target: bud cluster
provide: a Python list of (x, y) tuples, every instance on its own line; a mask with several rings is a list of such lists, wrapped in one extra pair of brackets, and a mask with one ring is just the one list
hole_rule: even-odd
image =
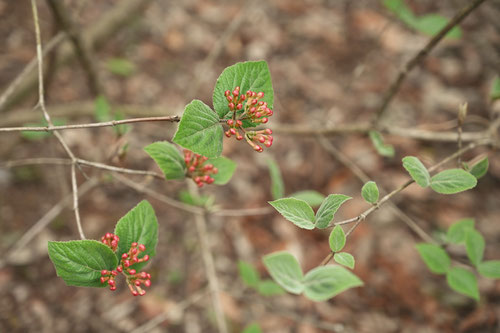
[(145, 245), (141, 244), (136, 243), (138, 242), (133, 242), (130, 249), (127, 253), (123, 253), (121, 259), (121, 264), (123, 268), (127, 268), (132, 265), (137, 263), (149, 261), (149, 255), (145, 255), (144, 257), (139, 259), (138, 255), (146, 250), (146, 249)]
[(116, 252), (116, 250), (118, 246), (119, 238), (118, 236), (111, 233), (106, 233), (104, 237), (103, 235), (101, 238), (102, 243), (103, 243), (109, 247), (110, 247), (113, 252)]
[(266, 147), (270, 147), (271, 146), (273, 142), (273, 137), (269, 134), (273, 134), (271, 129), (264, 129), (266, 130), (254, 131), (250, 131), (246, 133), (245, 137), (247, 141), (254, 150), (258, 152), (262, 152), (264, 150), (263, 149), (258, 143), (265, 145)]
[(194, 180), (198, 187), (202, 187), (205, 183), (208, 184), (212, 184), (215, 179), (209, 175), (214, 175), (218, 173), (218, 169), (212, 164), (204, 164), (208, 159), (207, 157), (196, 154), (188, 150), (184, 150), (184, 160), (186, 164), (187, 170), (187, 176)]
[(228, 131), (225, 132), (226, 137), (230, 137), (233, 135), (235, 135), (237, 140), (242, 140), (243, 138), (243, 136), (239, 133), (238, 129), (242, 129), (242, 124), (241, 120), (236, 120), (230, 119), (226, 121), (229, 127), (230, 127)]
[(127, 279), (128, 286), (131, 292), (134, 296), (143, 296), (146, 292), (145, 290), (141, 288), (141, 284), (144, 284), (145, 287), (150, 287), (151, 283), (151, 276), (149, 273), (143, 272), (139, 272), (137, 273), (134, 269), (128, 270), (129, 276)]

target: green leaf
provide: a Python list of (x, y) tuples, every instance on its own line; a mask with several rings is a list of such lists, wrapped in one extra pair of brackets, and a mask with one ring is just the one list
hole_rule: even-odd
[(493, 101), (499, 99), (500, 99), (500, 77), (498, 76), (496, 76), (493, 81), (490, 92), (490, 99)]
[(240, 276), (246, 285), (253, 288), (257, 288), (258, 285), (260, 281), (259, 273), (257, 271), (252, 265), (248, 263), (243, 261), (239, 261), (238, 264), (238, 268)]
[(175, 146), (168, 142), (164, 141), (162, 142), (156, 142), (149, 145), (144, 148), (146, 152), (157, 164), (160, 168), (164, 174), (166, 179), (170, 180), (175, 179), (184, 179), (186, 172), (186, 165), (183, 157)]
[(213, 195), (200, 195), (202, 194), (194, 195), (190, 193), (191, 192), (185, 190), (181, 190), (179, 193), (179, 198), (183, 203), (195, 206), (206, 207), (211, 207), (215, 199)]
[(351, 199), (351, 197), (345, 195), (339, 194), (330, 194), (323, 202), (318, 210), (315, 215), (316, 219), (316, 228), (326, 228), (333, 219), (335, 214), (341, 205), (346, 201)]
[(112, 270), (116, 268), (118, 264), (118, 259), (110, 248), (102, 243), (94, 240), (75, 240), (77, 241), (59, 242), (48, 241), (48, 253), (56, 269), (57, 275), (63, 279), (67, 285), (72, 286), (103, 287), (108, 285), (100, 283), (101, 270)]
[(380, 155), (386, 157), (394, 157), (395, 153), (394, 148), (392, 145), (388, 145), (384, 143), (383, 137), (381, 133), (377, 131), (369, 131), (369, 136), (375, 148)]
[(183, 147), (201, 155), (211, 158), (220, 156), (222, 149), (223, 128), (219, 122), (219, 118), (217, 113), (213, 112), (209, 107), (199, 100), (194, 100), (186, 106), (177, 131), (172, 141)]
[(228, 103), (224, 94), (226, 90), (233, 91), (238, 85), (240, 88), (240, 92), (244, 94), (246, 91), (250, 90), (256, 92), (264, 92), (264, 96), (261, 100), (268, 103), (268, 107), (272, 109), (274, 98), (270, 72), (267, 63), (264, 61), (251, 61), (247, 62), (241, 62), (226, 68), (222, 73), (216, 83), (213, 94), (213, 105), (215, 110), (222, 120), (229, 112)]
[(467, 229), (465, 233), (466, 233), (465, 242), (467, 255), (471, 262), (476, 266), (482, 261), (484, 253), (485, 245), (485, 241), (482, 235), (477, 231), (473, 229)]
[(412, 26), (416, 23), (417, 19), (410, 9), (406, 5), (403, 0), (385, 0), (384, 3), (387, 9), (394, 13), (397, 17), (405, 23), (410, 26)]
[(295, 193), (289, 196), (291, 197), (302, 200), (309, 204), (312, 207), (319, 207), (325, 198), (325, 196), (324, 195), (316, 191), (310, 190), (306, 190), (304, 191), (300, 191)]
[(245, 328), (242, 333), (260, 333), (262, 332), (259, 325), (257, 323), (253, 323), (245, 327)]
[(355, 260), (353, 256), (349, 253), (345, 252), (334, 253), (334, 258), (333, 258), (337, 263), (350, 268), (350, 269), (354, 269), (355, 264)]
[(219, 185), (223, 185), (229, 182), (232, 177), (235, 170), (237, 166), (235, 162), (228, 158), (224, 157), (220, 157), (216, 158), (212, 158), (207, 160), (206, 164), (211, 164), (218, 169), (218, 174), (212, 174), (211, 177), (214, 178), (214, 183)]
[(402, 159), (403, 163), (403, 166), (408, 172), (414, 181), (419, 185), (424, 188), (430, 185), (431, 178), (429, 173), (427, 169), (417, 157), (411, 156), (407, 156)]
[(285, 291), (285, 290), (272, 280), (266, 279), (267, 280), (262, 280), (258, 283), (257, 288), (258, 293), (264, 296), (284, 295)]
[(454, 290), (460, 293), (475, 299), (479, 302), (479, 296), (478, 285), (477, 280), (474, 274), (467, 270), (459, 267), (452, 267), (447, 273), (447, 281), (449, 286)]
[(480, 263), (477, 267), (479, 274), (480, 274), (485, 277), (495, 279), (500, 279), (500, 260), (494, 260), (490, 261), (485, 261)]
[[(29, 140), (40, 140), (48, 137), (52, 135), (53, 133), (54, 132), (38, 131), (22, 131), (21, 134), (22, 137)], [(39, 127), (48, 126), (48, 124), (45, 120), (44, 118), (40, 123), (29, 123), (23, 124), (23, 126), (28, 127)], [(66, 122), (64, 119), (56, 118), (51, 120), (53, 121), (54, 126), (62, 126), (66, 124)]]
[(346, 269), (340, 266), (333, 266), (322, 266), (314, 268), (305, 275), (304, 280), (304, 290), (305, 296), (314, 301), (323, 301), (333, 297), (346, 290), (351, 288), (363, 285), (363, 282), (355, 275)]
[[(418, 17), (415, 23), (411, 24), (411, 27), (418, 31), (422, 33), (430, 36), (434, 36), (442, 30), (448, 23), (448, 19), (438, 14), (428, 14), (423, 16)], [(461, 37), (462, 35), (461, 29), (459, 27), (455, 27), (446, 34), (445, 38), (457, 39)]]
[(451, 262), (450, 258), (444, 249), (438, 246), (433, 244), (421, 243), (416, 245), (417, 250), (425, 263), (430, 270), (434, 273), (439, 274), (445, 274), (449, 270)]
[[(145, 245), (146, 250), (139, 255), (140, 258), (147, 254), (152, 258), (156, 253), (156, 247), (158, 240), (158, 222), (153, 208), (149, 202), (145, 200), (143, 200), (135, 207), (119, 220), (115, 227), (115, 233), (120, 239), (116, 253), (117, 258), (121, 259), (122, 254), (128, 252), (133, 242)], [(133, 264), (131, 267), (138, 270), (147, 264), (148, 262)]]
[(127, 77), (133, 74), (136, 68), (134, 64), (128, 60), (123, 58), (112, 58), (107, 60), (106, 65), (107, 68), (111, 73), (125, 77)]
[(314, 223), (315, 219), (313, 210), (305, 201), (293, 198), (284, 198), (269, 202), (284, 218), (298, 226), (298, 227), (310, 230), (314, 228)]
[(489, 162), (488, 157), (484, 157), (484, 158), (474, 165), (469, 172), (477, 179), (479, 179), (484, 176), (487, 172), (489, 167)]
[(477, 180), (474, 176), (462, 169), (448, 169), (450, 170), (445, 170), (435, 175), (431, 178), (431, 182), (430, 187), (435, 191), (442, 194), (453, 194), (461, 192), (475, 187), (477, 183)]
[(338, 226), (335, 226), (330, 234), (329, 239), (329, 243), (330, 247), (333, 252), (337, 252), (341, 250), (345, 246), (346, 240), (346, 236), (341, 226), (337, 225)]
[(281, 173), (278, 165), (274, 159), (269, 158), (267, 161), (269, 169), (271, 181), (271, 192), (273, 199), (277, 200), (278, 199), (282, 198), (284, 195), (284, 185)]
[(362, 188), (362, 195), (363, 199), (369, 203), (374, 204), (378, 201), (379, 197), (379, 191), (377, 186), (375, 182), (371, 181), (367, 181)]
[[(131, 130), (132, 126), (128, 124), (121, 124), (119, 125), (115, 125), (113, 128), (115, 132), (118, 136), (122, 136)], [(114, 118), (114, 120), (121, 120), (125, 119), (125, 115), (120, 111), (115, 111)]]
[(469, 229), (474, 229), (474, 220), (469, 218), (467, 218), (459, 221), (455, 223), (448, 228), (447, 234), (446, 236), (447, 242), (457, 244), (464, 243), (465, 241), (466, 231)]
[(95, 105), (94, 110), (94, 115), (95, 119), (99, 122), (105, 122), (111, 120), (111, 108), (105, 96), (101, 95), (99, 95), (96, 99), (94, 105)]
[(263, 262), (273, 279), (288, 292), (296, 294), (300, 294), (304, 290), (303, 279), (303, 274), (299, 264), (293, 255), (284, 251), (269, 254), (263, 257)]

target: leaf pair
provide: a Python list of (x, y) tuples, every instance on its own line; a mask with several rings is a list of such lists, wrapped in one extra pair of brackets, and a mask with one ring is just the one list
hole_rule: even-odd
[(355, 287), (363, 285), (363, 282), (355, 275), (343, 267), (330, 265), (317, 267), (308, 272), (304, 275), (298, 262), (293, 255), (287, 252), (277, 252), (265, 256), (263, 259), (264, 264), (272, 277), (277, 283), (290, 293), (299, 294), (303, 293), (308, 298), (315, 301), (323, 301), (333, 297), (346, 290)]
[[(154, 210), (150, 204), (144, 200), (131, 210), (119, 220), (115, 227), (114, 233), (120, 238), (118, 245), (117, 251), (113, 252), (109, 247), (104, 244), (94, 240), (79, 240), (63, 242), (50, 241), (48, 245), (49, 256), (53, 263), (56, 269), (57, 275), (63, 279), (67, 285), (73, 286), (104, 287), (108, 285), (100, 283), (101, 270), (112, 270), (117, 268), (123, 254), (129, 251), (133, 242), (145, 245), (146, 249), (140, 256), (148, 255), (154, 257), (158, 240), (158, 224)], [(147, 263), (137, 263), (130, 266), (138, 271)]]
[(348, 196), (340, 194), (332, 194), (325, 198), (315, 215), (311, 206), (303, 200), (294, 198), (284, 198), (269, 202), (284, 218), (301, 228), (311, 230), (315, 228), (326, 228), (333, 219), (335, 214), (342, 204), (352, 198)]
[(338, 263), (349, 268), (353, 269), (355, 264), (355, 260), (353, 256), (349, 253), (345, 252), (339, 252), (344, 248), (346, 241), (346, 236), (341, 226), (337, 225), (333, 229), (329, 237), (329, 244), (330, 248), (334, 254), (333, 259)]
[[(241, 91), (245, 92), (249, 90), (264, 92), (264, 97), (261, 101), (265, 101), (271, 109), (273, 105), (273, 92), (270, 73), (266, 61), (257, 61), (255, 62), (242, 62), (226, 68), (219, 77), (215, 86), (213, 94), (213, 104), (215, 111), (201, 101), (195, 100), (188, 104), (185, 109), (177, 131), (173, 139), (173, 141), (183, 147), (201, 155), (213, 158), (220, 156), (222, 152), (223, 130), (221, 123), (230, 111), (226, 98), (224, 94), (226, 90), (232, 91), (235, 87), (239, 86)], [(242, 127), (255, 127), (252, 123), (244, 122)]]
[(277, 284), (274, 281), (267, 279), (262, 280), (259, 275), (258, 271), (250, 264), (243, 261), (238, 261), (238, 268), (240, 276), (246, 285), (254, 289), (263, 296), (267, 296), (280, 295), (284, 293), (284, 290)]

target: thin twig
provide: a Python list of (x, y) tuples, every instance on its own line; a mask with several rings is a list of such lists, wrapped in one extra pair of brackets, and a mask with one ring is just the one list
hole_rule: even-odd
[(83, 230), (81, 223), (80, 214), (79, 214), (78, 193), (78, 189), (76, 177), (76, 163), (72, 163), (71, 166), (72, 192), (73, 190), (73, 208), (76, 220), (78, 230), (81, 239), (86, 239)]
[(457, 25), (474, 10), (486, 0), (474, 0), (458, 11), (454, 17), (432, 38), (428, 42), (419, 52), (406, 63), (399, 73), (395, 81), (390, 86), (383, 97), (381, 105), (375, 115), (375, 123), (379, 123), (383, 117), (390, 103), (399, 90), (407, 75), (415, 66), (422, 62), (425, 58), (432, 50), (447, 34), (447, 33)]

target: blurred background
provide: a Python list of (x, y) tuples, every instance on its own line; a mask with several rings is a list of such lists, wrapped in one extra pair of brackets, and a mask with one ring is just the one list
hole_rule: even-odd
[[(463, 131), (485, 131), (500, 109), (490, 98), (491, 84), (500, 71), (500, 1), (487, 1), (460, 23), (460, 36), (445, 38), (408, 77), (383, 116), (384, 140), (395, 147), (394, 157), (379, 156), (365, 130), (327, 132), (326, 144), (315, 136), (314, 130), (325, 128), (341, 129), (370, 122), (399, 71), (431, 38), (381, 1), (315, 0), (225, 1), (63, 0), (75, 35), (85, 41), (96, 78), (92, 82), (47, 1), (38, 1), (43, 48), (52, 48), (45, 56), (45, 88), (47, 109), (57, 124), (89, 123), (103, 120), (103, 112), (116, 118), (181, 115), (185, 105), (196, 97), (211, 106), (213, 86), (224, 68), (240, 61), (266, 59), (271, 71), (276, 105), (268, 126), (276, 132), (273, 146), (260, 155), (243, 143), (225, 138), (223, 154), (238, 163), (235, 175), (226, 186), (205, 186), (200, 193), (213, 196), (217, 207), (236, 210), (262, 207), (262, 214), (245, 216), (209, 216), (207, 237), (213, 253), (221, 293), (220, 298), (230, 332), (240, 332), (251, 323), (257, 322), (263, 332), (500, 332), (500, 283), (479, 277), (480, 303), (451, 291), (443, 277), (430, 273), (416, 252), (415, 244), (422, 241), (393, 210), (383, 206), (360, 225), (348, 240), (346, 250), (356, 256), (355, 272), (366, 286), (347, 291), (329, 301), (317, 303), (295, 295), (264, 296), (246, 286), (239, 275), (237, 263), (241, 259), (255, 266), (262, 278), (269, 278), (260, 257), (277, 250), (291, 250), (306, 271), (319, 265), (329, 252), (327, 231), (308, 231), (299, 229), (268, 208), (272, 198), (267, 160), (275, 159), (282, 173), (286, 195), (303, 190), (314, 190), (323, 194), (340, 193), (354, 197), (335, 214), (338, 220), (355, 217), (369, 207), (359, 195), (363, 183), (356, 177), (356, 166), (389, 192), (409, 179), (400, 162), (403, 156), (416, 155), (429, 167), (457, 150), (457, 143), (409, 137), (404, 129), (440, 132), (456, 132), (458, 106), (466, 101), (470, 107)], [(154, 278), (145, 297), (132, 297), (124, 284), (116, 290), (68, 287), (56, 274), (46, 250), (48, 241), (79, 238), (71, 205), (71, 183), (69, 165), (22, 161), (35, 158), (68, 158), (58, 141), (48, 133), (0, 133), (0, 332), (164, 332), (218, 332), (193, 215), (126, 186), (107, 171), (85, 167), (76, 173), (80, 187), (80, 212), (86, 237), (96, 239), (112, 231), (117, 220), (144, 198), (155, 207), (160, 226), (157, 255), (147, 268)], [(497, 151), (485, 147), (468, 152), (463, 158), (466, 162), (488, 154), (491, 169), (474, 190), (447, 197), (412, 185), (393, 199), (396, 206), (428, 233), (438, 238), (451, 224), (467, 216), (476, 219), (476, 227), (486, 236), (486, 259), (500, 259), (500, 159)], [(155, 141), (171, 140), (177, 126), (174, 122), (136, 123), (118, 133), (112, 128), (61, 131), (63, 137), (78, 158), (133, 169), (160, 171), (142, 148)], [(35, 31), (30, 2), (0, 0), (0, 91), (2, 95), (36, 55)], [(36, 71), (29, 72), (0, 105), (0, 127), (43, 125), (40, 109), (33, 109), (38, 101)], [(433, 13), (450, 18), (470, 0), (405, 0), (406, 7), (417, 17)], [(185, 182), (157, 180), (148, 176), (125, 176), (135, 183), (179, 201), (187, 186)], [(27, 230), (41, 220), (50, 224), (34, 233), (27, 245), (10, 252)], [(89, 186), (88, 177), (98, 181)]]

